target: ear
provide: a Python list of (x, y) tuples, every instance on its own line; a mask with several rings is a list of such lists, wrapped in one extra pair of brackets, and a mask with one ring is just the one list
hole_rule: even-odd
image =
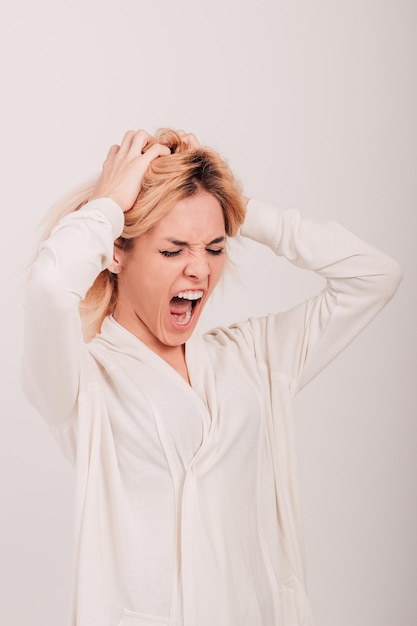
[(120, 250), (115, 245), (113, 255), (113, 260), (107, 269), (112, 273), (115, 274), (119, 274), (122, 268)]

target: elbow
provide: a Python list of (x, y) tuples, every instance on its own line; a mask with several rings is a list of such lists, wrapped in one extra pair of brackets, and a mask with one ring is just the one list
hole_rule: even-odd
[(381, 307), (388, 303), (395, 294), (401, 282), (403, 275), (401, 266), (394, 260), (385, 256), (383, 264), (379, 263), (374, 267), (374, 271), (370, 274), (364, 275), (360, 278), (360, 286), (359, 291), (367, 302), (372, 302), (379, 307)]
[(391, 259), (389, 266), (384, 274), (384, 278), (383, 282), (384, 286), (384, 294), (387, 300), (392, 298), (396, 292), (402, 280), (403, 276), (403, 271), (400, 265), (397, 261)]

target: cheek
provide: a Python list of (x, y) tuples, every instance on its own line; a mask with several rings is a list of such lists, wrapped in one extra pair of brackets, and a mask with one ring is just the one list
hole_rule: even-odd
[(165, 259), (153, 258), (138, 262), (134, 270), (133, 279), (136, 283), (139, 286), (147, 292), (154, 294), (161, 291), (172, 279), (173, 272), (173, 268), (167, 264)]

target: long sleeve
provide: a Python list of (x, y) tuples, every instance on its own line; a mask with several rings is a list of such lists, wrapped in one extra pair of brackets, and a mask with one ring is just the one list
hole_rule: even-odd
[(50, 238), (43, 243), (32, 267), (26, 290), (25, 311), (24, 347), (22, 370), (22, 383), (27, 397), (53, 428), (66, 426), (75, 416), (82, 356), (85, 350), (79, 313), (79, 304), (99, 273), (112, 262), (114, 240), (120, 235), (123, 227), (123, 214), (118, 205), (108, 198), (92, 201), (79, 210), (64, 217), (53, 230)]
[(282, 256), (298, 267), (314, 271), (326, 280), (326, 287), (317, 296), (284, 313), (253, 322), (253, 330), (258, 351), (264, 354), (269, 366), (277, 372), (291, 377), (295, 388), (299, 390), (328, 364), (359, 333), (393, 296), (401, 279), (401, 270), (397, 262), (333, 222), (317, 222), (303, 218), (297, 210), (281, 210), (252, 199), (248, 205), (247, 217), (241, 230), (241, 234), (270, 247), (277, 255)]

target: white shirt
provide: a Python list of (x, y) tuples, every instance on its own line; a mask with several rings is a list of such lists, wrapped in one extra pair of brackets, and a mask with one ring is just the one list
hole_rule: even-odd
[(76, 469), (76, 495), (73, 608), (69, 623), (73, 626), (307, 626), (313, 625), (305, 590), (302, 535), (299, 516), (291, 412), (294, 395), (353, 339), (394, 294), (401, 276), (397, 263), (332, 222), (318, 223), (303, 219), (297, 211), (283, 211), (251, 199), (241, 233), (267, 245), (297, 265), (317, 272), (327, 280), (326, 288), (314, 298), (290, 310), (192, 336), (186, 345), (186, 358), (191, 386), (169, 365), (111, 317), (105, 319), (100, 333), (88, 344), (83, 344), (78, 305), (99, 272), (111, 264), (114, 241), (123, 229), (123, 213), (110, 199), (100, 199), (65, 217), (42, 246), (29, 282), (26, 306), (24, 384), (27, 395), (47, 421), (67, 456), (74, 461)]

